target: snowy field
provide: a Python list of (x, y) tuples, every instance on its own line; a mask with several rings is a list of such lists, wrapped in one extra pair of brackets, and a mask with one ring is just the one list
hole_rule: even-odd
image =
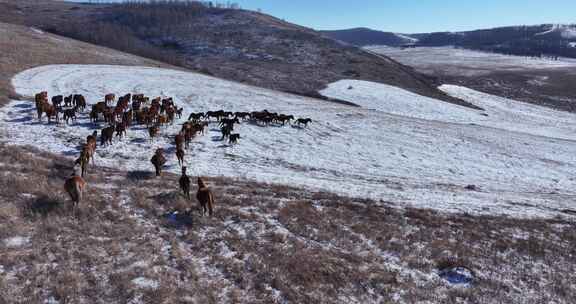
[(562, 58), (556, 61), (544, 58), (541, 59), (507, 55), (448, 47), (422, 47), (402, 49), (384, 46), (369, 46), (364, 48), (372, 52), (388, 56), (406, 65), (417, 68), (421, 72), (432, 73), (437, 70), (456, 75), (469, 76), (476, 76), (485, 75), (497, 71), (517, 71), (568, 68), (572, 68), (576, 67), (576, 59)]
[[(214, 123), (207, 134), (196, 138), (186, 157), (190, 173), (195, 175), (228, 176), (330, 191), (343, 195), (389, 201), (404, 206), (428, 207), (446, 211), (491, 214), (506, 214), (522, 217), (558, 215), (576, 203), (576, 116), (488, 95), (457, 86), (443, 86), (443, 90), (486, 109), (485, 113), (427, 98), (390, 86), (358, 81), (341, 81), (333, 84), (321, 93), (360, 104), (359, 108), (305, 98), (221, 80), (203, 75), (163, 69), (115, 66), (52, 65), (28, 70), (14, 76), (13, 85), (18, 93), (29, 96), (46, 89), (50, 95), (84, 94), (91, 105), (108, 93), (143, 93), (149, 96), (172, 96), (187, 116), (190, 112), (222, 109), (232, 111), (252, 111), (266, 109), (299, 117), (310, 117), (313, 121), (309, 128), (283, 127), (260, 127), (243, 122), (237, 129), (243, 139), (234, 147), (220, 140), (220, 133)], [(4, 134), (2, 140), (12, 144), (36, 146), (51, 152), (77, 157), (79, 144), (94, 130), (85, 115), (74, 125), (37, 123), (33, 104), (27, 101), (13, 101), (0, 110), (0, 127)], [(167, 148), (170, 156), (168, 170), (176, 173), (180, 170), (174, 155), (173, 137), (180, 128), (182, 121), (162, 130), (162, 137), (151, 142), (145, 129), (140, 127), (128, 129), (128, 137), (109, 147), (97, 147), (96, 164), (132, 170), (153, 170), (149, 160), (157, 146)], [(476, 185), (477, 191), (466, 190), (466, 185)]]

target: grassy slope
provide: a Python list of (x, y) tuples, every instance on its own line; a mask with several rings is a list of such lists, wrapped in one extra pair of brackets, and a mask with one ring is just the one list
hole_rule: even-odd
[[(169, 210), (191, 205), (178, 194), (176, 175), (154, 180), (148, 172), (121, 172), (107, 168), (94, 168), (88, 178), (89, 186), (85, 203), (76, 211), (71, 211), (61, 187), (71, 168), (71, 159), (29, 148), (0, 146), (1, 190), (0, 231), (0, 303), (37, 303), (53, 297), (63, 303), (125, 303), (138, 298), (142, 303), (233, 302), (269, 303), (277, 300), (295, 303), (349, 303), (353, 298), (363, 302), (389, 301), (398, 296), (408, 302), (454, 303), (458, 300), (470, 303), (516, 303), (571, 302), (576, 296), (572, 283), (576, 277), (574, 223), (563, 220), (519, 220), (497, 217), (474, 217), (456, 214), (448, 215), (426, 210), (392, 208), (387, 203), (377, 207), (374, 202), (344, 198), (324, 193), (311, 193), (300, 189), (221, 178), (208, 180), (216, 194), (218, 215), (213, 219), (193, 217), (194, 225), (185, 232), (163, 226), (160, 215)], [(26, 28), (0, 24), (0, 77), (3, 99), (7, 98), (11, 88), (7, 87), (12, 74), (30, 67), (50, 63), (94, 63), (158, 65), (154, 62), (54, 36), (38, 35)], [(425, 280), (426, 275), (434, 278), (437, 266), (463, 264), (475, 270), (479, 280), (471, 289), (449, 288), (440, 279)], [(155, 290), (139, 287), (133, 279), (146, 278), (159, 285)], [(24, 237), (30, 240), (19, 245), (7, 243), (12, 237)]]
[(2, 54), (0, 58), (0, 102), (5, 103), (11, 93), (10, 80), (14, 74), (33, 67), (50, 64), (109, 64), (132, 65), (160, 67), (169, 67), (169, 65), (136, 56), (126, 54), (103, 47), (96, 46), (46, 33), (41, 34), (29, 28), (0, 22), (0, 50)]

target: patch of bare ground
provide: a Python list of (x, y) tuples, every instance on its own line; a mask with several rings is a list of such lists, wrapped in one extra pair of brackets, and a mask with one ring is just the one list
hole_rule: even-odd
[[(199, 217), (196, 201), (188, 202), (178, 191), (178, 176), (168, 174), (162, 178), (155, 178), (147, 172), (128, 173), (105, 168), (92, 168), (87, 179), (89, 184), (85, 202), (74, 211), (62, 189), (63, 180), (71, 171), (71, 160), (26, 148), (0, 146), (0, 186), (3, 190), (0, 209), (0, 297), (7, 303), (38, 303), (51, 299), (64, 303), (192, 303), (196, 302), (305, 303), (380, 303), (384, 302), (475, 303), (517, 303), (520, 297), (524, 303), (571, 303), (576, 293), (571, 283), (576, 279), (574, 223), (563, 219), (544, 220), (446, 214), (420, 209), (398, 209), (386, 203), (340, 197), (329, 193), (311, 192), (287, 186), (263, 184), (225, 178), (207, 178), (216, 198), (216, 217)], [(459, 265), (473, 269), (476, 278), (469, 288), (452, 286), (438, 276), (438, 269)], [(183, 226), (177, 226), (165, 215), (175, 210), (183, 211), (189, 207), (193, 210)]]

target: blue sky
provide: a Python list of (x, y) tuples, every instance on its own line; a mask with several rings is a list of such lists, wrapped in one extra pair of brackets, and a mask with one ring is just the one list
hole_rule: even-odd
[(367, 27), (380, 30), (409, 33), (439, 31), (457, 31), (511, 25), (550, 23), (576, 23), (576, 0), (423, 0), (365, 0), (355, 1), (333, 0), (234, 0), (244, 8), (251, 9), (260, 9), (264, 12), (286, 20), (292, 22), (317, 29), (338, 29), (356, 27)]

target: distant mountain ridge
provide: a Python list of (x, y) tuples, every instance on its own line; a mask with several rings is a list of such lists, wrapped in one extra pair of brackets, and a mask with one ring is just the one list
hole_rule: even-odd
[[(365, 29), (354, 29), (335, 31), (323, 31), (324, 35), (341, 41), (359, 46), (376, 45), (384, 45), (396, 47), (408, 44), (413, 44), (417, 46), (446, 46), (450, 45), (478, 50), (517, 55), (530, 56), (560, 56), (576, 58), (576, 24), (542, 24), (529, 26), (513, 26), (457, 32), (441, 32), (410, 34), (401, 34)], [(404, 37), (414, 39), (410, 42), (408, 38), (404, 40), (399, 38), (395, 39), (392, 37)]]

